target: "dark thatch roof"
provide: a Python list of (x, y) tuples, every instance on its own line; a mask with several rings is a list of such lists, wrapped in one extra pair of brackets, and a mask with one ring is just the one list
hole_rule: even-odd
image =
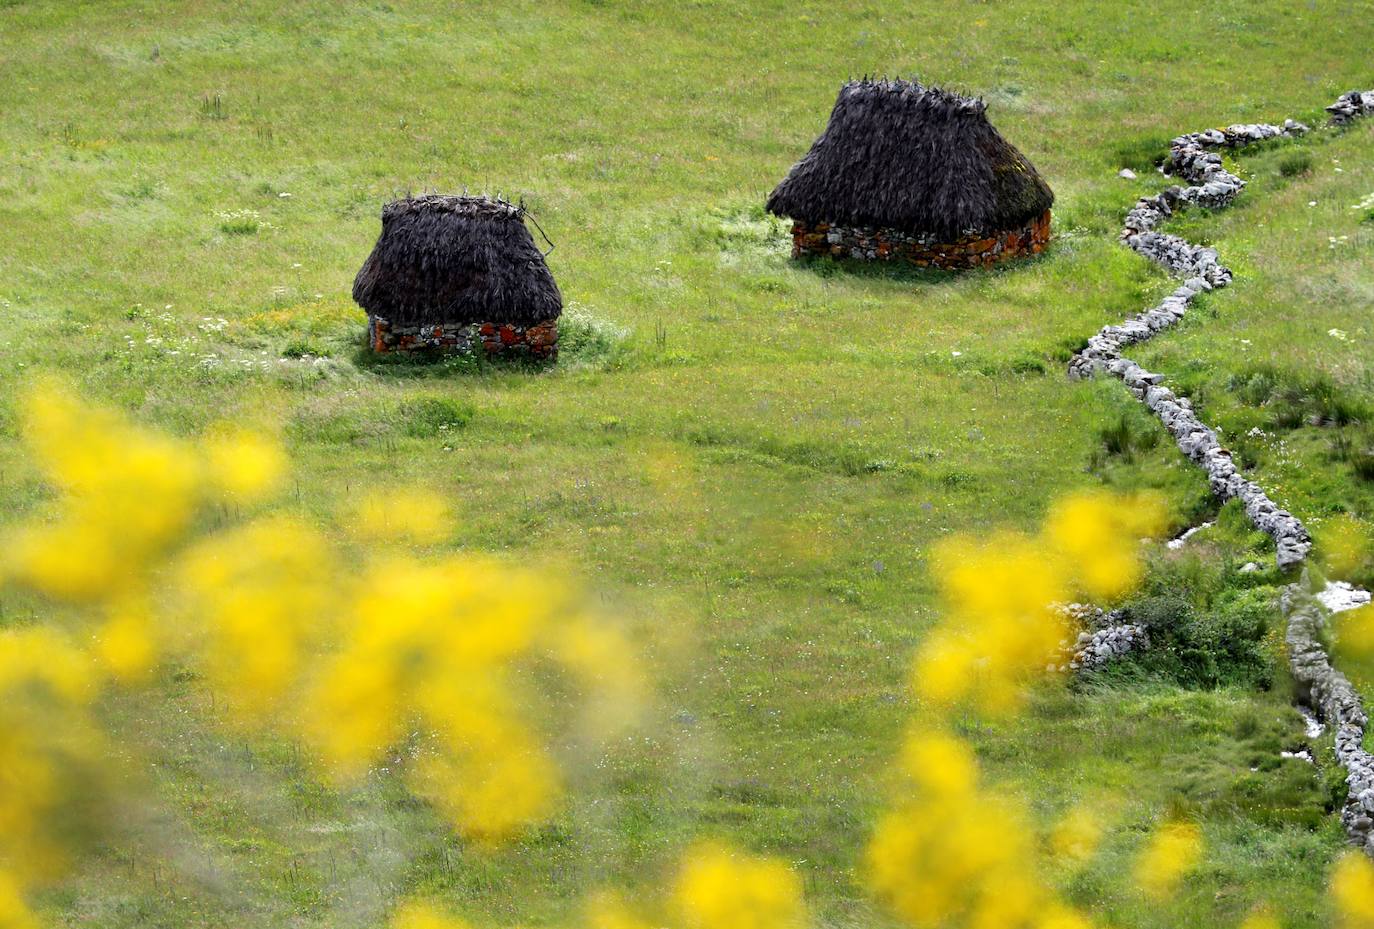
[(997, 132), (987, 120), (985, 102), (911, 81), (865, 79), (846, 83), (840, 91), (825, 131), (771, 194), (766, 207), (775, 214), (815, 222), (884, 227), (954, 239), (967, 232), (989, 232), (1016, 228), (1050, 208), (1054, 194), (1026, 158)]
[(353, 286), (353, 299), (369, 313), (397, 324), (496, 322), (500, 324), (528, 325), (560, 316), (563, 297), (523, 220), (524, 208), (503, 200), (481, 197), (425, 195), (388, 202), (382, 212), (382, 232), (372, 252), (358, 273)]

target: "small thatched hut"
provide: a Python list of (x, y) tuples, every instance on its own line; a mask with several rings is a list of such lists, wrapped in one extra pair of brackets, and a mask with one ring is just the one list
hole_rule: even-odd
[(562, 310), (562, 296), (523, 219), (523, 207), (498, 198), (426, 195), (395, 200), (382, 209), (382, 234), (354, 281), (353, 298), (369, 315), (369, 344), (377, 353), (428, 348), (468, 353), (480, 347), (489, 354), (516, 352), (542, 359), (557, 356), (557, 320)]
[(822, 254), (868, 259), (902, 259), (921, 265), (955, 268), (979, 266), (1042, 250), (1049, 239), (1053, 193), (1028, 160), (988, 122), (985, 102), (907, 80), (865, 80), (850, 81), (841, 88), (825, 131), (771, 194), (766, 205), (770, 212), (793, 219), (793, 255)]

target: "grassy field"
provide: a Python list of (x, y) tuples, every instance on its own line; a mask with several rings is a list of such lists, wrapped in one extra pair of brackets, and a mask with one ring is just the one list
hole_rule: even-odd
[[(48, 904), (57, 924), (109, 926), (371, 926), (404, 893), (435, 892), (483, 925), (568, 922), (584, 889), (602, 882), (646, 889), (692, 837), (716, 834), (787, 858), (803, 873), (821, 925), (882, 925), (853, 872), (905, 721), (907, 658), (937, 609), (923, 561), (931, 543), (952, 532), (1034, 526), (1055, 496), (1084, 485), (1163, 488), (1179, 529), (1211, 513), (1204, 482), (1115, 383), (1067, 384), (1062, 363), (1093, 330), (1139, 310), (1171, 287), (1160, 271), (1114, 242), (1122, 212), (1158, 179), (1118, 179), (1178, 132), (1235, 121), (1309, 118), (1351, 86), (1367, 87), (1371, 21), (1339, 3), (1159, 2), (1100, 10), (1092, 3), (617, 3), (70, 3), (0, 0), (0, 343), (0, 389), (7, 397), (37, 369), (56, 369), (153, 426), (191, 435), (226, 417), (266, 425), (286, 438), (295, 462), (293, 506), (322, 521), (362, 488), (427, 483), (461, 514), (448, 545), (531, 558), (583, 581), (633, 624), (661, 673), (653, 734), (610, 753), (555, 824), (499, 854), (463, 847), (432, 815), (385, 782), (342, 799), (315, 788), (289, 748), (229, 740), (207, 722), (212, 694), (182, 677), (107, 711), (133, 757), (147, 758), (158, 805), (132, 820), (129, 840), (97, 852)], [(1277, 753), (1302, 739), (1270, 629), (1271, 689), (1190, 686), (1144, 671), (1041, 697), (1029, 722), (969, 729), (992, 776), (1048, 820), (1076, 801), (1098, 802), (1111, 830), (1104, 854), (1083, 872), (1058, 875), (1072, 898), (1127, 926), (1233, 926), (1258, 901), (1271, 901), (1290, 927), (1328, 925), (1321, 884), (1341, 841), (1323, 774)], [(1374, 518), (1374, 487), (1331, 449), (1332, 427), (1301, 421), (1277, 437), (1241, 437), (1273, 414), (1272, 390), (1237, 391), (1266, 363), (1293, 381), (1324, 374), (1349, 403), (1373, 402), (1365, 342), (1374, 331), (1373, 227), (1349, 207), (1374, 190), (1373, 126), (1242, 157), (1253, 184), (1229, 213), (1188, 216), (1176, 228), (1216, 244), (1239, 277), (1182, 328), (1134, 354), (1196, 394), (1203, 415), (1251, 452), (1262, 483), (1305, 520), (1343, 510)], [(1056, 243), (1044, 258), (995, 272), (950, 276), (790, 262), (785, 226), (761, 213), (761, 200), (820, 129), (842, 79), (872, 72), (918, 76), (985, 94), (994, 120), (1056, 188)], [(374, 363), (360, 353), (363, 319), (348, 290), (378, 231), (380, 203), (399, 192), (466, 187), (523, 197), (557, 246), (549, 263), (573, 310), (557, 370)], [(1129, 890), (1128, 863), (1150, 824), (1180, 806), (1201, 819), (1209, 860), (1174, 907), (1151, 907)], [(1200, 558), (1159, 555), (1159, 577), (1188, 577), (1198, 603), (1221, 602), (1223, 589), (1278, 583), (1267, 571), (1239, 581), (1233, 567), (1264, 552), (1228, 510)], [(0, 451), (0, 506), (20, 513), (44, 496), (14, 443), (14, 411), (6, 408)], [(1123, 454), (1102, 439), (1125, 416), (1134, 437)], [(1280, 169), (1295, 150), (1311, 153), (1307, 170)], [(4, 623), (28, 621), (21, 606), (1, 603)]]

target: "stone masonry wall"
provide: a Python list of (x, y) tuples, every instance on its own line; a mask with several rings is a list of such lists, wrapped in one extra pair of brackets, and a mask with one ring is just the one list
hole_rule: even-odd
[(511, 355), (525, 355), (534, 359), (555, 359), (557, 355), (558, 327), (556, 318), (530, 326), (499, 324), (488, 322), (461, 324), (433, 324), (397, 326), (380, 317), (373, 316), (369, 318), (368, 343), (374, 352), (384, 353), (432, 350), (461, 354), (473, 354), (480, 349), (488, 356)]
[(827, 223), (809, 223), (799, 220), (793, 226), (793, 258), (808, 255), (825, 255), (863, 260), (902, 260), (918, 266), (958, 269), (988, 266), (1000, 261), (1042, 252), (1050, 238), (1051, 212), (1047, 211), (1020, 228), (986, 235), (966, 235), (952, 242), (940, 242), (936, 236), (912, 234), (885, 228), (845, 226)]
[[(1218, 259), (1216, 251), (1154, 229), (1178, 209), (1194, 204), (1211, 209), (1225, 208), (1246, 185), (1242, 179), (1226, 171), (1216, 148), (1235, 148), (1276, 137), (1302, 135), (1308, 128), (1289, 119), (1283, 126), (1245, 124), (1187, 134), (1172, 140), (1165, 169), (1191, 182), (1189, 187), (1171, 187), (1154, 196), (1142, 198), (1128, 213), (1121, 236), (1124, 244), (1185, 280), (1160, 303), (1117, 325), (1105, 326), (1069, 364), (1069, 375), (1077, 379), (1104, 372), (1114, 375), (1161, 420), (1183, 452), (1207, 470), (1212, 492), (1222, 499), (1239, 498), (1252, 523), (1275, 539), (1277, 565), (1283, 569), (1304, 563), (1313, 541), (1298, 518), (1277, 506), (1256, 483), (1243, 477), (1216, 433), (1195, 414), (1189, 402), (1162, 385), (1162, 376), (1149, 372), (1123, 355), (1125, 347), (1147, 340), (1182, 319), (1197, 294), (1229, 285), (1233, 275)], [(1336, 759), (1345, 771), (1349, 793), (1341, 818), (1350, 841), (1374, 858), (1374, 757), (1362, 748), (1369, 721), (1359, 694), (1331, 662), (1321, 639), (1326, 615), (1322, 605), (1307, 590), (1305, 571), (1302, 580), (1286, 588), (1280, 605), (1288, 622), (1286, 638), (1291, 672), (1312, 708), (1335, 730)], [(1068, 647), (1074, 667), (1090, 667), (1095, 660), (1108, 660), (1135, 644), (1136, 630), (1110, 625), (1110, 614), (1105, 614)], [(1335, 127), (1374, 113), (1374, 91), (1351, 91), (1327, 108)]]

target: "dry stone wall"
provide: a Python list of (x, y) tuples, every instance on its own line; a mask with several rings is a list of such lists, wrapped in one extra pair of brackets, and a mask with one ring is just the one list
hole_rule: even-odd
[(1331, 124), (1336, 125), (1343, 125), (1363, 116), (1374, 115), (1374, 90), (1367, 91), (1351, 91), (1344, 94), (1334, 103), (1326, 108), (1327, 112), (1331, 113)]
[(488, 322), (457, 324), (394, 325), (381, 317), (371, 316), (368, 327), (368, 342), (374, 352), (385, 353), (431, 350), (461, 354), (474, 354), (480, 351), (488, 356), (521, 355), (543, 360), (556, 358), (558, 335), (557, 320), (549, 320), (530, 326), (499, 324)]
[[(1213, 249), (1194, 245), (1178, 237), (1157, 232), (1155, 227), (1181, 208), (1193, 204), (1215, 209), (1226, 207), (1245, 186), (1244, 181), (1226, 171), (1216, 148), (1234, 148), (1273, 138), (1304, 134), (1307, 128), (1289, 119), (1282, 125), (1244, 124), (1182, 135), (1172, 141), (1165, 169), (1191, 182), (1189, 187), (1170, 187), (1156, 195), (1140, 199), (1128, 213), (1121, 236), (1126, 245), (1186, 280), (1159, 304), (1117, 325), (1105, 326), (1070, 363), (1069, 376), (1082, 379), (1103, 370), (1119, 378), (1160, 419), (1183, 452), (1207, 470), (1212, 493), (1223, 499), (1240, 498), (1252, 523), (1275, 539), (1277, 564), (1284, 568), (1303, 563), (1313, 545), (1310, 536), (1298, 518), (1277, 506), (1258, 485), (1242, 476), (1214, 431), (1195, 415), (1189, 402), (1162, 385), (1162, 376), (1147, 371), (1121, 354), (1125, 347), (1148, 339), (1182, 319), (1197, 294), (1230, 284), (1232, 276)], [(1310, 705), (1335, 731), (1336, 757), (1347, 773), (1348, 796), (1341, 819), (1350, 840), (1374, 858), (1374, 758), (1362, 747), (1369, 720), (1359, 696), (1346, 677), (1334, 668), (1321, 640), (1326, 610), (1307, 590), (1306, 578), (1286, 588), (1280, 605), (1288, 623), (1286, 638), (1292, 671)], [(1095, 630), (1091, 619), (1071, 650), (1073, 667), (1090, 668), (1143, 643), (1143, 628), (1138, 635), (1099, 610)], [(1343, 125), (1360, 116), (1374, 115), (1374, 91), (1351, 91), (1327, 108), (1333, 125)]]
[(1141, 624), (1123, 622), (1124, 616), (1121, 610), (1105, 611), (1091, 604), (1071, 603), (1061, 607), (1061, 612), (1082, 630), (1074, 641), (1064, 648), (1063, 662), (1054, 669), (1063, 672), (1075, 672), (1100, 668), (1134, 650), (1149, 648), (1148, 628)]
[(1280, 603), (1288, 622), (1286, 637), (1291, 670), (1305, 701), (1334, 731), (1336, 759), (1347, 772), (1348, 793), (1341, 817), (1350, 840), (1374, 857), (1374, 758), (1362, 747), (1369, 720), (1359, 695), (1346, 677), (1333, 667), (1322, 643), (1322, 633), (1327, 613), (1301, 583), (1286, 589)]
[(937, 236), (906, 233), (894, 229), (796, 221), (793, 227), (793, 258), (808, 255), (825, 255), (863, 260), (905, 261), (915, 265), (951, 269), (964, 269), (987, 266), (1012, 258), (1041, 253), (1050, 239), (1051, 211), (1047, 211), (1018, 229), (988, 234), (968, 234), (952, 242), (940, 242)]
[(1155, 227), (1185, 205), (1196, 204), (1215, 209), (1228, 205), (1245, 186), (1244, 180), (1226, 171), (1213, 147), (1234, 148), (1278, 137), (1302, 135), (1308, 128), (1289, 119), (1284, 125), (1243, 124), (1181, 136), (1171, 141), (1167, 169), (1192, 182), (1190, 187), (1170, 187), (1156, 195), (1140, 199), (1128, 213), (1121, 237), (1129, 247), (1187, 280), (1161, 302), (1123, 323), (1104, 327), (1070, 363), (1071, 377), (1087, 377), (1104, 370), (1120, 378), (1159, 418), (1183, 452), (1207, 470), (1212, 491), (1223, 499), (1240, 498), (1254, 524), (1275, 539), (1278, 565), (1284, 568), (1301, 562), (1311, 549), (1311, 538), (1299, 520), (1275, 504), (1257, 484), (1243, 477), (1213, 431), (1194, 414), (1188, 401), (1161, 384), (1162, 376), (1149, 372), (1121, 354), (1124, 347), (1146, 340), (1182, 319), (1197, 294), (1229, 285), (1233, 277), (1214, 249), (1191, 244), (1180, 238), (1155, 231)]

